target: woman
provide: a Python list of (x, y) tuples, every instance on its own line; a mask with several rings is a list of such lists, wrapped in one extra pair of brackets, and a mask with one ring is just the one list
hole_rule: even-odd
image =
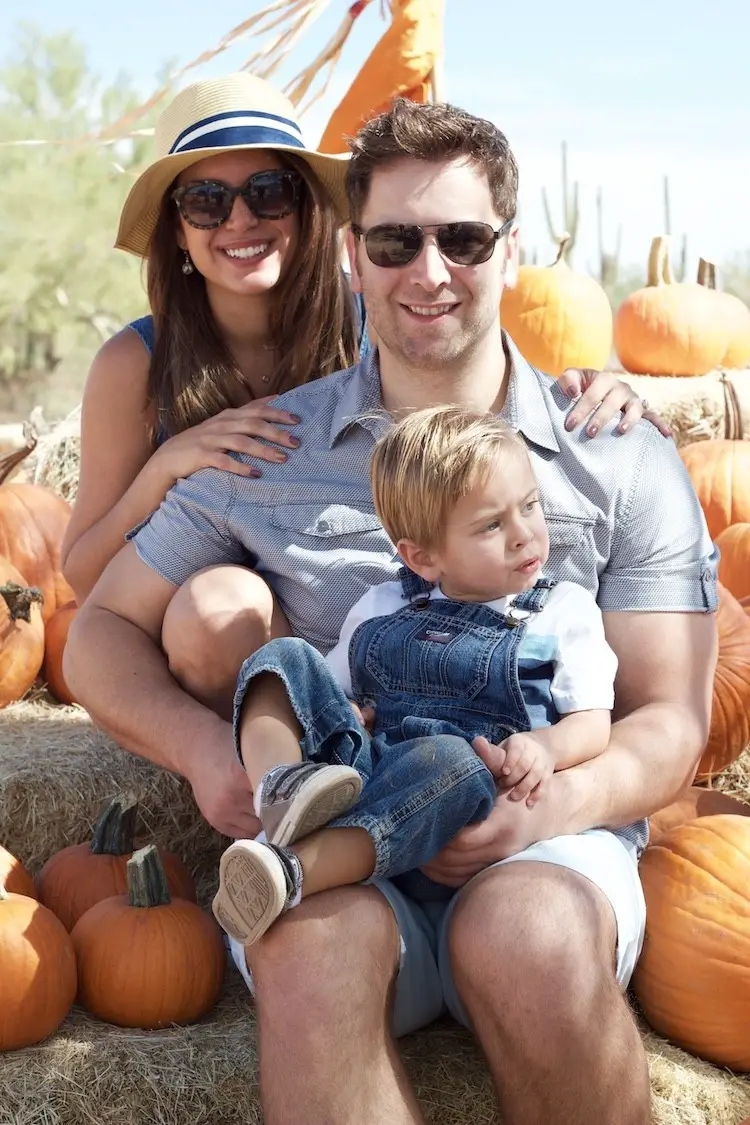
[[(152, 315), (132, 323), (105, 344), (95, 358), (83, 393), (80, 486), (63, 548), (64, 573), (82, 602), (123, 542), (125, 534), (155, 510), (176, 480), (209, 465), (250, 477), (258, 472), (228, 455), (235, 451), (278, 462), (293, 454), (296, 418), (271, 406), (272, 397), (310, 379), (351, 365), (365, 343), (362, 308), (355, 303), (342, 269), (338, 228), (346, 217), (345, 159), (305, 148), (291, 102), (265, 82), (245, 73), (197, 82), (177, 95), (160, 117), (155, 136), (158, 158), (133, 185), (123, 209), (116, 246), (147, 258), (147, 288)], [(223, 565), (195, 575), (172, 599), (161, 638), (174, 675), (195, 697), (227, 716), (237, 671), (247, 651), (288, 630), (267, 586), (250, 568)], [(628, 402), (627, 420), (641, 417), (640, 403), (625, 385), (603, 374), (593, 381), (590, 408), (604, 400), (600, 424)]]

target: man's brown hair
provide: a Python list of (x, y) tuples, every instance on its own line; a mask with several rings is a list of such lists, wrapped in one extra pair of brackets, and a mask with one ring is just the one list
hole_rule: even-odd
[(518, 167), (505, 135), (491, 122), (448, 104), (419, 104), (400, 97), (393, 103), (392, 108), (367, 122), (349, 142), (351, 157), (347, 171), (346, 184), (351, 220), (358, 223), (368, 198), (374, 170), (405, 158), (436, 163), (441, 161), (464, 159), (486, 174), (495, 210), (503, 221), (515, 217), (517, 203)]

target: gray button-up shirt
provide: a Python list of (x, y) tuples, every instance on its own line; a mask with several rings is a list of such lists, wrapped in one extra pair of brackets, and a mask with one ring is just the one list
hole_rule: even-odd
[[(302, 417), (294, 431), (302, 443), (283, 464), (243, 457), (262, 470), (259, 480), (206, 468), (175, 484), (157, 511), (132, 534), (139, 557), (168, 581), (178, 586), (199, 569), (217, 563), (238, 563), (256, 568), (272, 586), (294, 632), (325, 653), (334, 645), (347, 612), (369, 586), (393, 578), (399, 565), (394, 548), (374, 513), (368, 475), (369, 461), (375, 439), (390, 422), (381, 405), (377, 352), (350, 369), (312, 382), (282, 395), (274, 404)], [(594, 595), (603, 611), (708, 611), (716, 608), (716, 560), (699, 503), (675, 446), (648, 423), (640, 423), (628, 435), (616, 435), (614, 422), (595, 440), (565, 430), (564, 421), (571, 404), (554, 380), (529, 366), (506, 335), (505, 344), (512, 367), (503, 417), (528, 443), (549, 528), (551, 552), (544, 571), (552, 578), (579, 582)]]

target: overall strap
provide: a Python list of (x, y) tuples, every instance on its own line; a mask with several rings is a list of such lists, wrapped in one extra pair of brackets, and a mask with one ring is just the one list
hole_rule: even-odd
[(539, 612), (544, 608), (551, 590), (556, 584), (553, 579), (543, 577), (538, 580), (532, 589), (522, 592), (513, 599), (512, 604), (513, 608), (535, 613)]
[(404, 565), (398, 570), (398, 577), (401, 584), (402, 595), (407, 601), (426, 604), (435, 585), (417, 575)]

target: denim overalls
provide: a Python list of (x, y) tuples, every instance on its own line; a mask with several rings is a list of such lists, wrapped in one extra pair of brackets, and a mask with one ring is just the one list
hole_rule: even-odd
[(349, 652), (354, 699), (375, 704), (375, 728), (371, 737), (359, 724), (347, 698), (318, 651), (300, 638), (275, 638), (243, 663), (238, 683), (235, 728), (250, 679), (263, 672), (273, 672), (281, 678), (304, 733), (301, 744), (305, 760), (353, 766), (365, 782), (358, 805), (331, 826), (364, 828), (375, 842), (376, 866), (370, 880), (391, 878), (413, 897), (424, 900), (451, 897), (453, 890), (433, 883), (416, 869), (431, 860), (465, 825), (487, 818), (497, 796), (496, 781), (471, 746), (471, 739), (482, 734), (495, 744), (512, 734), (534, 727), (548, 725), (557, 718), (550, 695), (551, 664), (531, 668), (522, 693), (519, 678), (518, 650), (526, 630), (525, 618), (542, 610), (554, 582), (541, 578), (533, 589), (514, 597), (505, 616), (482, 604), (429, 598), (430, 585), (403, 567), (399, 575), (407, 605), (400, 611), (363, 622), (353, 634)]

